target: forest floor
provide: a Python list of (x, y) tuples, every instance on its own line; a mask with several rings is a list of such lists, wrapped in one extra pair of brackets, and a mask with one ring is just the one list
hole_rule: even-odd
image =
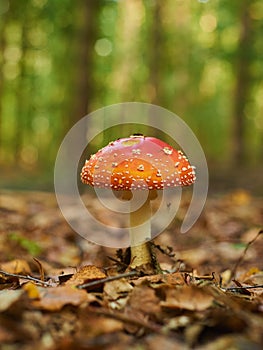
[(60, 213), (54, 194), (37, 192), (23, 192), (1, 191), (0, 199), (0, 350), (18, 350), (36, 349), (40, 350), (99, 349), (119, 350), (124, 349), (152, 350), (201, 349), (209, 350), (232, 349), (262, 350), (263, 338), (263, 241), (261, 232), (263, 220), (263, 197), (253, 197), (248, 191), (238, 190), (213, 196), (208, 199), (202, 215), (187, 234), (179, 234), (179, 228), (189, 203), (187, 196), (183, 199), (175, 221), (155, 240), (157, 256), (165, 273), (154, 275), (144, 275), (140, 272), (124, 274), (126, 266), (114, 249), (106, 248), (87, 242), (73, 231)]

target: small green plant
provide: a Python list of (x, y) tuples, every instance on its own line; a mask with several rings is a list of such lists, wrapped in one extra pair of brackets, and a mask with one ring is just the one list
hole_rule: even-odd
[(39, 254), (42, 250), (40, 246), (34, 241), (24, 237), (20, 234), (16, 232), (12, 232), (9, 236), (11, 240), (15, 242), (21, 246), (23, 248), (30, 254), (34, 256)]

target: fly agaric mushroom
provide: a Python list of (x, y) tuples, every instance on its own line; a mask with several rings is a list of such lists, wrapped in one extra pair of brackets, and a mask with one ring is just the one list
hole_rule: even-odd
[(126, 138), (119, 139), (109, 144), (90, 157), (85, 163), (81, 172), (81, 179), (83, 183), (88, 184), (95, 187), (111, 189), (115, 191), (121, 191), (123, 199), (132, 199), (132, 190), (149, 190), (148, 196), (142, 206), (136, 210), (130, 212), (130, 228), (131, 262), (130, 267), (135, 268), (139, 266), (152, 263), (152, 257), (149, 242), (151, 238), (151, 229), (150, 225), (151, 213), (151, 205), (150, 201), (157, 197), (156, 191), (171, 187), (182, 186), (187, 186), (193, 184), (196, 178), (194, 168), (189, 162), (187, 158), (182, 151), (173, 149), (170, 145), (156, 138), (139, 135), (136, 134)]

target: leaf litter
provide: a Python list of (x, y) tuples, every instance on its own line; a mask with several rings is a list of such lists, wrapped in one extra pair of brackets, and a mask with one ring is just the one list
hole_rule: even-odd
[(242, 189), (229, 194), (208, 199), (205, 210), (195, 226), (185, 236), (178, 233), (189, 199), (185, 198), (177, 219), (156, 239), (155, 250), (164, 274), (144, 275), (142, 271), (125, 271), (124, 253), (89, 243), (75, 234), (69, 227), (60, 213), (52, 194), (42, 193), (18, 193), (6, 192), (1, 195), (0, 208), (0, 349), (36, 349), (42, 350), (93, 349), (170, 349), (261, 349), (263, 344), (263, 290), (262, 231), (263, 213), (262, 198), (254, 198)]

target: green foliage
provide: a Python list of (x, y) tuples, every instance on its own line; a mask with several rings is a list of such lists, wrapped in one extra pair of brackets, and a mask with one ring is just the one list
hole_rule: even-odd
[[(11, 168), (18, 167), (26, 172), (52, 172), (57, 150), (65, 134), (73, 124), (85, 114), (103, 106), (125, 101), (140, 101), (158, 104), (173, 111), (185, 120), (197, 135), (209, 160), (217, 164), (220, 155), (220, 164), (233, 162), (234, 146), (238, 144), (241, 137), (245, 146), (241, 157), (248, 162), (248, 153), (253, 153), (252, 163), (262, 158), (262, 139), (263, 133), (262, 110), (263, 91), (262, 80), (263, 75), (262, 60), (263, 8), (261, 0), (243, 1), (225, 1), (137, 0), (121, 1), (99, 0), (76, 1), (28, 0), (2, 0), (0, 8), (0, 165)], [(234, 111), (237, 105), (241, 107), (245, 130), (239, 135), (234, 131), (237, 118)], [(244, 84), (238, 79), (238, 65), (248, 67)], [(235, 94), (241, 83), (245, 86), (245, 94), (242, 99)], [(246, 48), (241, 45), (242, 35), (249, 35)], [(119, 137), (119, 131), (113, 131), (112, 138)], [(102, 137), (100, 147), (107, 143)], [(245, 22), (249, 21), (249, 31)]]
[(234, 243), (236, 244), (232, 244), (233, 248), (235, 248), (237, 250), (244, 250), (246, 248), (247, 244), (243, 243)]
[(30, 255), (35, 256), (39, 255), (41, 253), (42, 249), (35, 241), (28, 239), (20, 234), (15, 232), (11, 232), (9, 236), (11, 240), (15, 242), (21, 247), (25, 249)]

